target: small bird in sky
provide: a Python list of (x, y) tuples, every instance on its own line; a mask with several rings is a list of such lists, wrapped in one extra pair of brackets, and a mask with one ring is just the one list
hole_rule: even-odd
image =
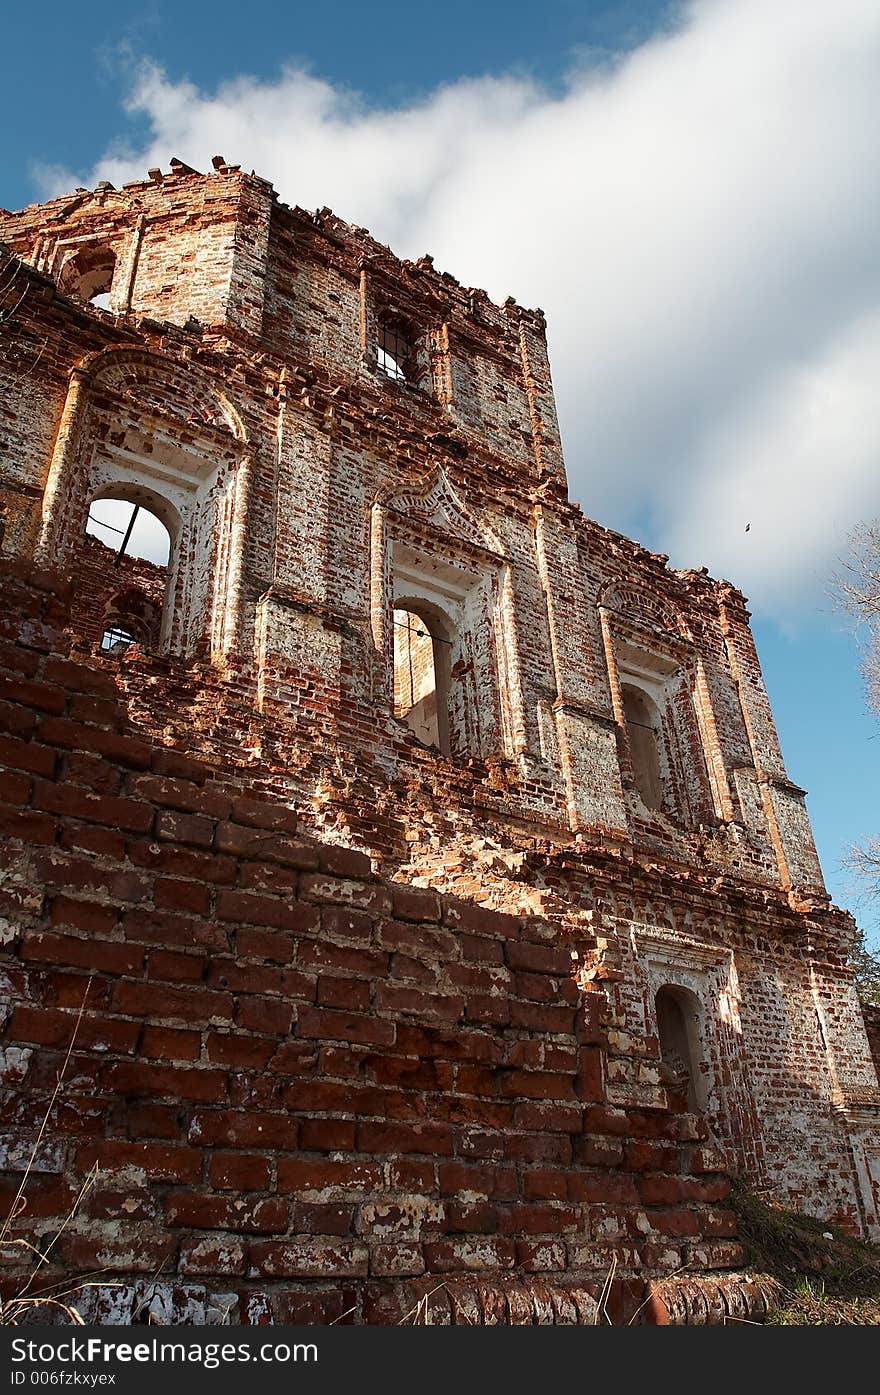
[(751, 527), (750, 523), (747, 523), (745, 527), (745, 532), (749, 532)]

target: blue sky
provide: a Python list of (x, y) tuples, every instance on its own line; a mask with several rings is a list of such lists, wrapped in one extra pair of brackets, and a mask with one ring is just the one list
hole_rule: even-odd
[[(130, 179), (175, 154), (203, 168), (216, 152), (272, 178), (285, 200), (313, 207), (326, 203), (408, 256), (429, 250), (462, 280), (546, 309), (572, 493), (590, 514), (691, 566), (705, 565), (746, 589), (790, 777), (805, 786), (828, 885), (839, 903), (852, 904), (850, 879), (841, 866), (848, 843), (879, 832), (880, 723), (866, 712), (854, 639), (830, 601), (828, 584), (854, 522), (880, 513), (880, 9), (873, 0), (697, 0), (688, 4), (553, 0), (543, 3), (350, 4), (92, 3), (74, 10), (50, 0), (38, 12), (18, 6), (5, 17), (0, 121), (6, 134), (0, 202), (9, 209), (100, 177)], [(876, 913), (866, 906), (860, 919), (876, 935)]]
[(545, 0), (540, 6), (505, 0), (447, 0), (438, 10), (406, 0), (319, 4), (251, 0), (246, 7), (223, 0), (130, 3), (125, 0), (91, 0), (73, 10), (56, 0), (41, 5), (37, 25), (29, 6), (14, 6), (4, 15), (4, 68), (0, 96), (0, 118), (11, 147), (5, 152), (2, 203), (15, 208), (41, 195), (31, 175), (35, 163), (86, 170), (117, 135), (129, 140), (137, 125), (123, 120), (121, 110), (131, 70), (126, 62), (147, 55), (158, 60), (169, 73), (207, 87), (242, 74), (272, 78), (285, 63), (301, 63), (335, 83), (345, 85), (384, 105), (396, 105), (459, 77), (522, 71), (554, 85), (580, 53), (616, 53), (622, 44), (632, 46), (652, 32), (673, 7), (655, 0)]

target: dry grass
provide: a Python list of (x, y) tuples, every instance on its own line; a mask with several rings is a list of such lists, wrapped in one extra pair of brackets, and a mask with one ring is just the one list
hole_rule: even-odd
[(27, 1240), (12, 1234), (15, 1223), (27, 1210), (27, 1187), (72, 1056), (91, 984), (89, 978), (75, 1022), (69, 1045), (21, 1181), (0, 1230), (0, 1254), (23, 1251), (31, 1255), (36, 1262), (11, 1298), (0, 1301), (0, 1325), (18, 1325), (23, 1321), (56, 1316), (59, 1312), (71, 1323), (82, 1325), (80, 1313), (66, 1300), (89, 1284), (82, 1281), (73, 1286), (65, 1280), (39, 1288), (38, 1283), (43, 1271), (51, 1262), (51, 1252), (69, 1225), (95, 1181), (97, 1168), (92, 1168), (84, 1180), (69, 1212), (47, 1244), (41, 1249)]
[(829, 1224), (767, 1203), (739, 1183), (732, 1194), (731, 1203), (738, 1216), (740, 1233), (751, 1267), (774, 1276), (783, 1285), (780, 1306), (766, 1318), (769, 1325), (880, 1325), (880, 1247), (848, 1237)]

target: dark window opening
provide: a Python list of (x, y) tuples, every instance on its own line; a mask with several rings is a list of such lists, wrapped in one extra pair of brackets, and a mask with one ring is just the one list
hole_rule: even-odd
[(101, 641), (101, 650), (110, 653), (118, 653), (136, 642), (135, 636), (128, 631), (116, 626), (110, 626), (104, 630)]
[(626, 727), (633, 773), (638, 791), (646, 807), (652, 810), (661, 810), (663, 806), (663, 785), (661, 773), (659, 734), (660, 728), (660, 716), (654, 704), (639, 688), (624, 686), (622, 692)]
[(444, 754), (449, 754), (449, 641), (432, 631), (427, 621), (413, 611), (396, 608), (393, 613), (394, 635), (394, 715), (406, 722), (413, 734), (426, 745), (437, 748)]
[(656, 995), (655, 1004), (660, 1052), (663, 1063), (681, 1085), (686, 1086), (688, 1107), (692, 1112), (704, 1108), (704, 1082), (701, 1070), (702, 1056), (700, 1045), (698, 1002), (685, 990), (669, 985), (660, 988)]
[(415, 355), (411, 338), (399, 324), (387, 322), (380, 324), (377, 339), (377, 368), (395, 382), (412, 383), (416, 377), (415, 368)]
[(109, 299), (116, 267), (116, 255), (108, 246), (85, 246), (63, 267), (59, 283), (65, 294), (76, 296), (103, 309), (109, 308)]

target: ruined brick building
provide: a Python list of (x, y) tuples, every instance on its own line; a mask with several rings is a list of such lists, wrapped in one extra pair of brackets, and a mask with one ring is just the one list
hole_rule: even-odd
[[(398, 1321), (427, 1293), (434, 1321), (591, 1322), (606, 1277), (619, 1320), (703, 1321), (761, 1312), (765, 1291), (746, 1276), (726, 1196), (732, 1174), (802, 1210), (876, 1236), (880, 1211), (878, 1081), (846, 960), (853, 925), (825, 893), (801, 791), (786, 775), (741, 593), (587, 520), (568, 495), (541, 312), (493, 302), (422, 259), (403, 263), (356, 225), (280, 204), (268, 182), (217, 159), (206, 176), (178, 162), (120, 190), (105, 184), (1, 217), (0, 500), (3, 527), (2, 948), (5, 1195), (14, 1198), (60, 1069), (64, 1074), (14, 1225), (44, 1246), (73, 1209), (40, 1277), (42, 1287), (99, 1276), (76, 1304), (96, 1319), (137, 1314), (242, 1321)], [(106, 499), (153, 513), (169, 532), (168, 564), (134, 558), (89, 522)]]

